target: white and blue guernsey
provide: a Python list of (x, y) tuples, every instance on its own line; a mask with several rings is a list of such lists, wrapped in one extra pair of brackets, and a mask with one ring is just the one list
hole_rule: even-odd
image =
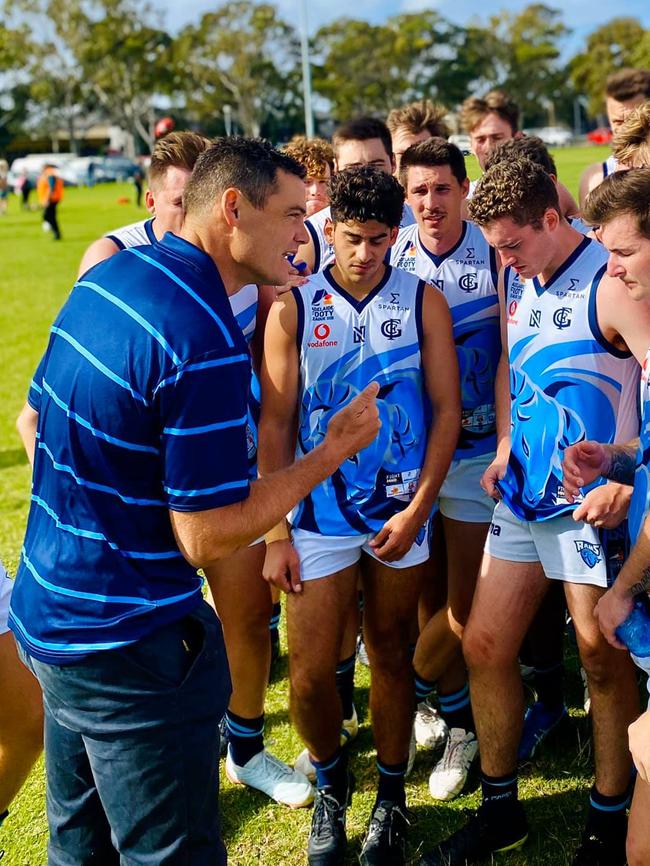
[(365, 299), (358, 301), (336, 283), (329, 267), (294, 292), (298, 310), (297, 338), (300, 368), (299, 423), (296, 454), (299, 458), (322, 443), (330, 417), (374, 380), (380, 385), (377, 401), (382, 425), (377, 440), (345, 463), (301, 502), (291, 519), (294, 527), (328, 536), (351, 536), (377, 532), (391, 516), (405, 508), (415, 493), (426, 451), (429, 413), (421, 359), (423, 280), (387, 265), (384, 277)]
[(620, 350), (606, 340), (599, 326), (597, 316), (597, 292), (606, 268), (607, 252), (595, 241), (585, 238), (544, 286), (537, 279), (521, 279), (512, 268), (505, 268), (504, 276), (510, 374), (511, 410), (511, 452), (505, 477), (498, 483), (506, 505), (520, 520), (543, 521), (573, 510), (577, 505), (567, 503), (562, 484), (562, 454), (566, 447), (588, 439), (609, 443), (633, 438), (638, 430), (637, 400), (638, 364), (629, 352)]
[(401, 229), (391, 252), (391, 263), (398, 268), (415, 274), (441, 291), (450, 309), (460, 373), (462, 404), (462, 430), (453, 460), (460, 460), (476, 457), (496, 451), (496, 423), (494, 381), (501, 350), (497, 285), (498, 270), (495, 250), (487, 242), (477, 225), (464, 220), (460, 240), (446, 253), (438, 257), (427, 250), (420, 241), (417, 224)]

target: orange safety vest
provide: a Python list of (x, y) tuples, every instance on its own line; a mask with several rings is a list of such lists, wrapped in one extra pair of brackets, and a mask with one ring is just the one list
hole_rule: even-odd
[[(37, 194), (40, 204), (44, 207), (48, 199), (52, 203), (58, 203), (63, 197), (64, 183), (62, 178), (56, 174), (54, 169), (45, 169), (38, 179), (37, 184)], [(50, 190), (49, 177), (55, 177), (54, 189)]]

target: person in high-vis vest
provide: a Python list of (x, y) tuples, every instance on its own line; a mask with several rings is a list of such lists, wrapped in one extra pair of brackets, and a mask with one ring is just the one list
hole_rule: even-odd
[(44, 165), (43, 170), (37, 182), (37, 193), (39, 202), (43, 209), (43, 225), (51, 228), (55, 240), (61, 239), (56, 212), (58, 204), (63, 199), (64, 185), (63, 180), (59, 174), (55, 165), (49, 163)]

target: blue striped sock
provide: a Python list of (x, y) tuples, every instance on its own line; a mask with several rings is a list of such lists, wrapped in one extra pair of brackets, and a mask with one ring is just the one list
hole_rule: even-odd
[(327, 760), (319, 761), (310, 755), (311, 761), (316, 770), (317, 786), (320, 789), (325, 787), (329, 787), (333, 788), (337, 796), (346, 790), (347, 786), (347, 757), (340, 746)]
[(400, 763), (389, 765), (377, 759), (377, 767), (379, 774), (379, 781), (377, 797), (377, 801), (386, 800), (405, 804), (405, 777), (408, 761), (404, 761)]
[(428, 680), (418, 674), (414, 668), (414, 678), (416, 703), (419, 703), (427, 699), (433, 690), (435, 683), (434, 681)]
[(481, 772), (482, 803), (489, 810), (513, 803), (517, 800), (518, 792), (518, 780), (517, 773), (513, 772), (504, 776), (498, 777), (492, 777)]
[(264, 748), (264, 714), (256, 718), (249, 719), (241, 717), (228, 710), (226, 714), (229, 748), (232, 759), (236, 765), (242, 767)]
[(615, 836), (626, 832), (627, 820), (626, 810), (630, 803), (634, 783), (633, 779), (631, 784), (625, 791), (618, 795), (608, 796), (601, 794), (594, 784), (590, 793), (590, 802), (586, 826), (589, 833), (599, 838)]
[(440, 708), (440, 712), (449, 729), (454, 728), (459, 728), (472, 732), (475, 730), (472, 716), (469, 686), (467, 682), (461, 689), (449, 694), (442, 694), (439, 690), (438, 697)]

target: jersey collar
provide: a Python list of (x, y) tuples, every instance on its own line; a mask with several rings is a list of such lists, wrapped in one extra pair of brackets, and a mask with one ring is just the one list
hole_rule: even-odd
[(339, 285), (331, 274), (332, 265), (330, 264), (322, 272), (328, 282), (342, 298), (348, 302), (358, 313), (361, 313), (365, 308), (379, 293), (384, 287), (388, 281), (392, 271), (392, 267), (388, 264), (385, 265), (385, 274), (377, 285), (362, 300), (358, 300)]
[(533, 285), (538, 296), (540, 296), (551, 288), (567, 270), (571, 267), (584, 251), (592, 243), (591, 239), (585, 236), (575, 249), (568, 257), (558, 268), (547, 282), (543, 286), (536, 275), (532, 280)]
[(467, 223), (464, 219), (462, 222), (462, 230), (459, 239), (453, 247), (442, 255), (438, 256), (433, 253), (426, 248), (422, 241), (418, 230), (417, 236), (419, 245), (423, 251), (434, 263), (438, 267), (448, 258), (459, 249), (466, 237), (468, 227)]

